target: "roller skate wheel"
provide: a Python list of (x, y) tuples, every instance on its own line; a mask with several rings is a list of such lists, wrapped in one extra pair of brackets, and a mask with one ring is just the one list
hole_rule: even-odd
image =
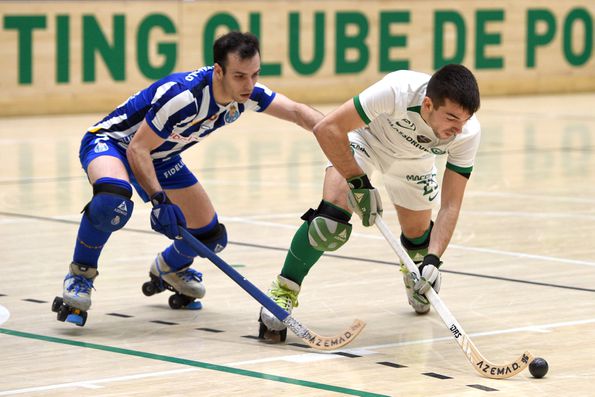
[(262, 339), (269, 343), (274, 343), (285, 342), (287, 335), (287, 328), (279, 331), (269, 330), (263, 322), (260, 322), (258, 339)]
[(59, 297), (55, 297), (51, 307), (52, 312), (58, 312), (63, 303), (63, 298)]
[(259, 318), (259, 328), (258, 339), (265, 339), (265, 335), (267, 331), (267, 327), (263, 324), (261, 320)]
[(280, 331), (279, 332), (280, 336), (280, 340), (281, 342), (285, 342), (287, 337), (287, 328), (284, 329)]
[(170, 307), (175, 310), (182, 309), (180, 308), (184, 307), (187, 302), (186, 301), (182, 295), (174, 294), (175, 295), (171, 295), (168, 302)]
[(62, 322), (66, 321), (67, 318), (70, 313), (70, 311), (68, 307), (64, 305), (62, 305), (58, 308), (57, 313), (57, 320)]
[(152, 281), (146, 281), (142, 286), (142, 291), (145, 296), (150, 296), (154, 295), (157, 291), (157, 289)]

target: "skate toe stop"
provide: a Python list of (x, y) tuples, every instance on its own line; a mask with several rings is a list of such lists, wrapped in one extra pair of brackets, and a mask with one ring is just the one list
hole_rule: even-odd
[(197, 300), (198, 301), (189, 302), (191, 303), (187, 304), (184, 308), (188, 310), (201, 310), (203, 306), (201, 302)]
[(81, 326), (84, 324), (84, 320), (82, 316), (78, 314), (69, 314), (66, 319), (65, 321), (68, 322)]

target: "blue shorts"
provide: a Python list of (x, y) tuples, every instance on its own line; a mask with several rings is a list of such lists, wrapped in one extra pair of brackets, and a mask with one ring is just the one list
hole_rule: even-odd
[[(120, 146), (117, 141), (104, 134), (98, 134), (86, 133), (83, 137), (79, 152), (79, 157), (83, 168), (86, 172), (91, 161), (100, 156), (110, 156), (118, 158), (126, 167), (131, 183), (144, 202), (149, 202), (149, 197), (137, 181), (130, 167), (126, 154), (126, 149)], [(198, 182), (197, 178), (186, 166), (179, 155), (167, 159), (153, 161), (153, 163), (158, 180), (163, 189), (178, 189), (191, 186)]]

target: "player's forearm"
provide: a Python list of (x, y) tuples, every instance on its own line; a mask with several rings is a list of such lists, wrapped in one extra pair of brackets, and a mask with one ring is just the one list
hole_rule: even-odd
[(429, 253), (432, 253), (440, 257), (444, 253), (453, 235), (458, 219), (462, 205), (464, 194), (468, 179), (461, 175), (447, 168), (445, 171), (442, 185), (441, 204), (432, 233), (429, 249)]
[(317, 123), (321, 121), (324, 116), (321, 112), (309, 106), (304, 104), (299, 104), (296, 113), (296, 123), (303, 128), (311, 132)]
[(337, 130), (331, 125), (319, 125), (314, 129), (314, 133), (319, 144), (326, 156), (333, 165), (342, 176), (347, 179), (364, 173), (355, 160), (351, 151), (347, 134)]
[(445, 251), (454, 233), (460, 211), (460, 207), (454, 206), (442, 207), (439, 211), (432, 231), (430, 243), (428, 250), (428, 252), (441, 257)]
[(131, 144), (127, 150), (127, 157), (132, 170), (137, 181), (149, 196), (151, 196), (155, 193), (162, 190), (157, 178), (154, 168), (152, 159), (149, 151), (137, 147)]

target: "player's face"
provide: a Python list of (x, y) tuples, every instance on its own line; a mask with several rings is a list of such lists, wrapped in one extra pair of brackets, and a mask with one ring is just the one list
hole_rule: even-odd
[(222, 86), (225, 96), (236, 102), (243, 103), (248, 100), (258, 79), (260, 71), (260, 57), (258, 53), (253, 57), (246, 59), (242, 59), (235, 53), (229, 53), (227, 59), (227, 63), (225, 71), (222, 78)]
[(471, 115), (459, 105), (446, 98), (442, 106), (435, 108), (430, 98), (426, 97), (424, 100), (424, 106), (426, 106), (428, 111), (427, 123), (432, 129), (435, 135), (440, 139), (448, 139), (455, 135), (461, 133), (464, 124), (470, 119)]

